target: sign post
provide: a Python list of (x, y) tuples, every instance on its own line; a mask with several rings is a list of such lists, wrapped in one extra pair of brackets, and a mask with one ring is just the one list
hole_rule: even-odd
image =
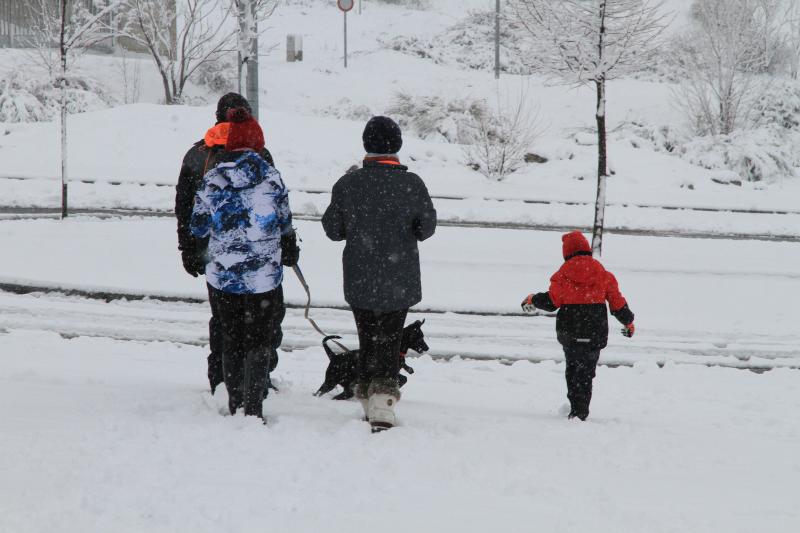
[(346, 69), (348, 64), (347, 35), (347, 15), (348, 11), (352, 10), (354, 6), (354, 0), (337, 0), (337, 5), (339, 9), (343, 12), (344, 18), (344, 66)]

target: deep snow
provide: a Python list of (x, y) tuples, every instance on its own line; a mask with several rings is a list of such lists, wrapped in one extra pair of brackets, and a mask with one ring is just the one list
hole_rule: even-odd
[(563, 365), (456, 361), (444, 364), (421, 358), (398, 406), (402, 426), (376, 437), (359, 418), (359, 404), (310, 396), (321, 381), (325, 360), (319, 348), (283, 354), (277, 374), (281, 392), (265, 401), (270, 424), (218, 415), (225, 398), (213, 399), (204, 390), (205, 350), (166, 343), (128, 342), (81, 338), (66, 341), (54, 334), (21, 331), (2, 335), (4, 360), (0, 372), (0, 418), (3, 422), (0, 495), (0, 530), (17, 533), (72, 532), (258, 532), (358, 531), (527, 532), (751, 532), (792, 533), (800, 527), (796, 486), (800, 465), (796, 452), (800, 431), (797, 421), (796, 371), (777, 370), (761, 375), (730, 369), (644, 365), (628, 369), (599, 368), (591, 417), (587, 423), (569, 422), (558, 412), (564, 401)]

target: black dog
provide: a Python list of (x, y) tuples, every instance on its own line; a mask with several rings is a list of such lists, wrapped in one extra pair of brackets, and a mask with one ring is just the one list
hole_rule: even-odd
[[(334, 397), (335, 400), (346, 400), (352, 398), (355, 394), (353, 390), (357, 380), (357, 364), (360, 350), (352, 350), (336, 353), (328, 346), (328, 342), (334, 339), (340, 339), (340, 336), (326, 336), (322, 342), (323, 347), (330, 360), (325, 376), (325, 380), (314, 396), (321, 396), (331, 391), (338, 385), (344, 388), (343, 392)], [(421, 327), (425, 320), (415, 322), (403, 328), (400, 351), (401, 367), (409, 374), (413, 374), (415, 370), (406, 364), (405, 355), (410, 348), (421, 354), (427, 352), (429, 348), (425, 341)], [(398, 383), (401, 388), (409, 379), (402, 374), (398, 374)]]

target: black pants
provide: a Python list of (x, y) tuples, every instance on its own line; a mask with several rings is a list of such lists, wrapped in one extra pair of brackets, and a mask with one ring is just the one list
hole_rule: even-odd
[[(214, 316), (212, 307), (212, 316), (209, 322), (209, 334), (210, 352), (207, 358), (208, 367), (207, 374), (212, 394), (215, 392), (216, 387), (224, 382), (223, 362), (222, 358), (223, 334), (222, 324), (218, 318)], [(267, 376), (267, 385), (268, 389), (272, 387), (269, 375), (277, 366), (278, 362), (278, 353), (274, 351), (270, 359), (270, 363)], [(282, 333), (279, 328), (278, 334), (273, 337), (273, 348), (276, 350), (280, 346), (282, 339)], [(216, 289), (208, 285), (209, 297), (209, 301), (211, 298), (211, 291)]]
[(266, 379), (270, 366), (270, 362), (282, 340), (281, 324), (285, 314), (282, 286), (272, 291), (258, 294), (229, 294), (209, 286), (209, 294), (213, 317), (218, 321), (221, 339), (220, 344), (224, 380), (229, 396), (229, 409), (233, 415), (239, 407), (244, 407), (246, 415), (262, 416), (261, 404), (267, 393)]
[(572, 345), (564, 345), (566, 364), (565, 376), (568, 390), (568, 397), (571, 407), (571, 415), (584, 419), (588, 416), (590, 403), (592, 395), (592, 381), (595, 376), (600, 350), (590, 346)]
[(358, 332), (360, 348), (358, 363), (358, 381), (363, 387), (376, 380), (396, 383), (400, 369), (400, 344), (408, 310), (402, 310), (383, 313), (353, 308), (353, 312)]

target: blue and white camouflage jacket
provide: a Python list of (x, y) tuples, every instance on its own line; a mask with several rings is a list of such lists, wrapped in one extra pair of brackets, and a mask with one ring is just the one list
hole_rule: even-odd
[(234, 161), (221, 163), (205, 174), (202, 186), (196, 196), (190, 226), (193, 235), (199, 238), (209, 237), (208, 258), (205, 274), (209, 285), (225, 292), (239, 294), (255, 294), (269, 292), (282, 284), (283, 272), (281, 261), (281, 235), (292, 231), (292, 220), (287, 191), (280, 174), (255, 152), (246, 151)]

